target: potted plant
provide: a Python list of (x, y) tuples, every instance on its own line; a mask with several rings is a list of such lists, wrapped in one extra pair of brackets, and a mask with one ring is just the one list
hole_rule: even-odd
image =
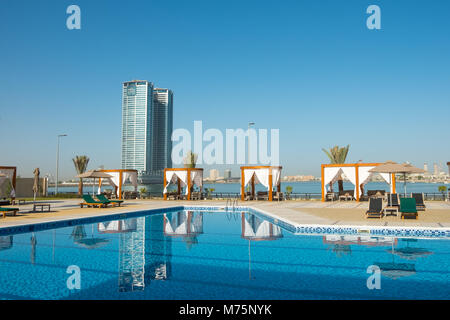
[(140, 197), (142, 199), (144, 199), (146, 197), (147, 193), (147, 189), (144, 187), (143, 187), (139, 189)]
[(184, 167), (187, 168), (195, 168), (196, 166), (196, 162), (198, 158), (198, 155), (194, 153), (191, 150), (187, 152), (186, 156), (185, 156), (183, 161), (184, 163)]
[(293, 187), (291, 186), (286, 186), (285, 191), (286, 189), (286, 199), (289, 200), (290, 200), (290, 194), (292, 193), (293, 189)]
[(446, 196), (445, 194), (447, 191), (448, 190), (446, 186), (439, 186), (438, 188), (439, 192), (441, 192), (443, 196), (443, 199), (446, 200)]

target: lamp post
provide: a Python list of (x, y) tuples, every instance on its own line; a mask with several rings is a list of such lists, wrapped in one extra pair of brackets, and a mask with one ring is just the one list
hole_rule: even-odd
[(63, 137), (67, 136), (67, 134), (61, 134), (57, 136), (57, 147), (56, 164), (56, 173), (55, 190), (55, 195), (59, 194), (58, 193), (58, 181), (59, 159), (59, 150), (60, 138)]

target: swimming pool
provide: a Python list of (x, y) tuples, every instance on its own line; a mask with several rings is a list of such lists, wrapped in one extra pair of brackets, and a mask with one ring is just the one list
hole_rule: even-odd
[[(295, 235), (295, 229), (285, 224), (249, 211), (229, 212), (176, 209), (160, 213), (154, 213), (130, 218), (81, 224), (50, 229), (37, 227), (35, 231), (0, 235), (0, 299), (448, 299), (450, 295), (450, 242), (447, 238), (425, 239), (349, 234)], [(370, 266), (378, 266), (379, 273), (379, 289), (368, 289), (367, 282), (369, 277), (378, 275), (366, 272)]]

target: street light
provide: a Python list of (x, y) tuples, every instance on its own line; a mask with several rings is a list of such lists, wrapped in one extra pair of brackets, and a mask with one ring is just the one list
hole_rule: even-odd
[(59, 161), (59, 150), (60, 138), (63, 137), (67, 136), (67, 134), (61, 134), (57, 136), (57, 147), (56, 164), (56, 174), (55, 191), (55, 195), (59, 194), (58, 193), (58, 179)]

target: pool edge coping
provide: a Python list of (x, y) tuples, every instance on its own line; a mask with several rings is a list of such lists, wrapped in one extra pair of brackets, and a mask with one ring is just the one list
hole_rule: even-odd
[(109, 214), (96, 214), (86, 217), (61, 219), (34, 223), (32, 222), (6, 226), (0, 226), (0, 235), (32, 232), (37, 229), (37, 231), (51, 229), (52, 226), (58, 227), (62, 224), (67, 223), (66, 227), (79, 224), (101, 222), (97, 220), (109, 220), (131, 218), (134, 216), (140, 216), (144, 213), (153, 214), (167, 210), (197, 210), (204, 211), (208, 210), (229, 212), (234, 212), (242, 210), (253, 211), (271, 219), (273, 223), (278, 225), (281, 222), (294, 230), (287, 230), (297, 235), (313, 235), (336, 234), (370, 235), (373, 236), (399, 236), (420, 238), (421, 237), (429, 238), (450, 239), (450, 228), (446, 227), (437, 228), (429, 227), (420, 227), (378, 226), (350, 225), (310, 224), (303, 224), (291, 221), (266, 210), (252, 206), (236, 206), (233, 211), (226, 210), (226, 206), (215, 205), (213, 206), (189, 205), (184, 204), (182, 205), (166, 206), (147, 209), (141, 209), (134, 211), (117, 212)]

